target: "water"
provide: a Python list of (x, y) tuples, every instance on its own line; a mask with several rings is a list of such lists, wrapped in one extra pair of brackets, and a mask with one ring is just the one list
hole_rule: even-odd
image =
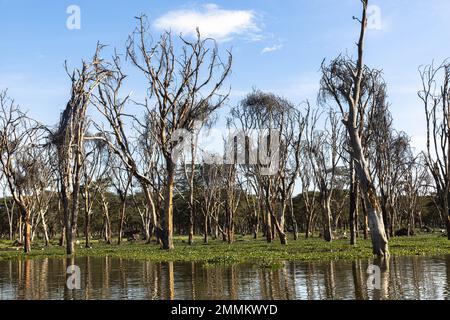
[[(96, 258), (88, 257), (73, 259), (53, 259), (18, 261), (0, 261), (0, 299), (44, 299), (48, 300), (75, 299), (173, 299), (182, 300), (191, 299), (206, 300), (210, 299), (227, 300), (263, 299), (288, 300), (292, 299), (311, 300), (338, 299), (450, 299), (450, 256), (432, 258), (416, 257), (392, 258), (387, 262), (364, 260), (349, 262), (334, 261), (322, 263), (286, 262), (283, 268), (276, 270), (261, 269), (247, 264), (225, 267), (207, 267), (194, 263), (157, 263), (110, 258)], [(69, 290), (66, 286), (66, 268), (73, 263), (81, 268), (81, 290)], [(368, 278), (367, 269), (370, 264), (375, 264), (381, 267), (381, 289), (368, 288), (367, 282)]]

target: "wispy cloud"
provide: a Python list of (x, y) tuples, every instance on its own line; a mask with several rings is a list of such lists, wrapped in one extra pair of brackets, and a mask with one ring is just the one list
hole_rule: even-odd
[(257, 22), (257, 17), (254, 11), (250, 10), (229, 10), (223, 9), (215, 4), (207, 4), (197, 9), (182, 9), (171, 11), (160, 17), (155, 20), (153, 26), (158, 29), (165, 30), (170, 30), (174, 32), (192, 36), (196, 34), (197, 27), (204, 37), (211, 37), (222, 42), (230, 40), (237, 36), (256, 41), (262, 39), (261, 30)]
[(283, 45), (281, 44), (275, 44), (277, 45), (269, 46), (265, 47), (261, 52), (261, 54), (265, 54), (277, 51), (282, 49), (283, 47)]

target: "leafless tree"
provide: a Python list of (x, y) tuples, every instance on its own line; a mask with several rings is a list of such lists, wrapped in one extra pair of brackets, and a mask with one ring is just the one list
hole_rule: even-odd
[(260, 224), (261, 210), (261, 203), (260, 194), (258, 191), (258, 185), (256, 177), (252, 174), (248, 174), (248, 170), (243, 170), (245, 171), (238, 175), (237, 179), (245, 201), (248, 212), (247, 212), (250, 222), (254, 239), (258, 238)]
[(118, 245), (121, 245), (123, 235), (126, 217), (127, 202), (128, 196), (132, 187), (132, 181), (133, 177), (131, 173), (123, 168), (121, 160), (117, 157), (113, 157), (111, 161), (111, 169), (112, 177), (111, 182), (114, 189), (120, 200), (121, 205), (120, 208), (119, 220), (118, 237)]
[[(15, 214), (15, 207), (16, 205), (13, 199), (9, 198), (8, 197), (8, 183), (2, 172), (0, 178), (0, 182), (3, 198), (3, 202), (2, 206), (6, 212), (7, 217), (8, 221), (9, 235), (9, 240), (12, 241), (14, 240), (15, 232), (14, 228)], [(18, 216), (16, 220), (20, 220), (18, 218)]]
[(196, 38), (192, 41), (180, 37), (182, 48), (180, 56), (174, 52), (174, 41), (170, 32), (165, 32), (156, 43), (152, 44), (148, 29), (146, 18), (140, 17), (135, 31), (129, 38), (127, 46), (127, 56), (135, 67), (142, 72), (148, 82), (148, 98), (145, 103), (146, 107), (156, 120), (154, 124), (155, 139), (164, 157), (166, 174), (164, 198), (164, 213), (162, 217), (163, 249), (173, 249), (173, 195), (176, 167), (173, 157), (173, 152), (179, 142), (179, 138), (172, 135), (178, 130), (192, 131), (196, 121), (204, 121), (215, 111), (220, 108), (229, 94), (219, 94), (231, 69), (231, 54), (229, 54), (227, 62), (221, 62), (214, 39), (202, 39), (198, 31)]
[(48, 148), (35, 146), (27, 149), (25, 161), (29, 162), (28, 171), (27, 187), (31, 200), (32, 206), (31, 206), (32, 234), (32, 242), (40, 224), (42, 226), (46, 246), (50, 246), (50, 241), (46, 215), (48, 211), (56, 193), (56, 179), (54, 171), (51, 166), (50, 156)]
[[(303, 143), (302, 149), (301, 164), (300, 176), (301, 184), (301, 197), (304, 204), (305, 210), (305, 217), (306, 221), (305, 232), (305, 238), (308, 239), (314, 231), (313, 224), (314, 226), (314, 220), (316, 216), (317, 198), (318, 200), (317, 189), (317, 181), (314, 176), (314, 172), (309, 158), (310, 154), (308, 149), (307, 143)], [(310, 130), (307, 126), (306, 130), (307, 132)]]
[(360, 36), (357, 44), (358, 52), (356, 61), (340, 57), (331, 62), (329, 66), (322, 64), (322, 71), (321, 90), (322, 96), (333, 100), (337, 105), (342, 114), (344, 124), (348, 134), (351, 147), (349, 151), (354, 162), (356, 172), (361, 190), (366, 203), (372, 240), (373, 252), (379, 256), (384, 256), (389, 255), (388, 242), (381, 212), (381, 207), (378, 199), (374, 182), (374, 178), (371, 172), (367, 158), (364, 152), (363, 141), (360, 130), (361, 123), (364, 123), (364, 111), (371, 98), (378, 88), (374, 79), (375, 72), (364, 65), (364, 45), (367, 28), (367, 14), (368, 0), (361, 0), (362, 6), (362, 18), (353, 18), (360, 23)]
[[(342, 130), (337, 117), (331, 110), (324, 129), (320, 131), (317, 130), (308, 132), (307, 136), (309, 159), (313, 170), (316, 183), (319, 188), (319, 197), (323, 215), (323, 234), (326, 241), (331, 242), (333, 238), (332, 229), (332, 214), (331, 203), (335, 187), (338, 170), (338, 166), (341, 159), (342, 137)], [(316, 117), (315, 121), (320, 120)], [(316, 127), (313, 124), (311, 128)]]
[[(215, 221), (214, 220), (213, 214), (218, 210), (218, 206), (220, 206), (221, 196), (221, 188), (222, 186), (220, 176), (221, 178), (221, 165), (217, 164), (203, 164), (200, 166), (202, 189), (202, 205), (201, 209), (203, 214), (204, 220), (204, 243), (208, 243), (208, 237), (209, 231), (212, 227), (211, 221)], [(215, 222), (216, 226), (219, 223)]]
[(64, 219), (66, 230), (66, 248), (69, 255), (75, 253), (75, 243), (79, 210), (79, 196), (83, 174), (84, 166), (83, 162), (85, 158), (85, 141), (86, 135), (89, 125), (89, 121), (86, 115), (88, 107), (91, 103), (92, 94), (97, 87), (108, 75), (108, 70), (99, 70), (98, 66), (102, 63), (99, 56), (102, 47), (98, 44), (96, 52), (91, 62), (83, 62), (81, 69), (77, 69), (71, 73), (66, 69), (71, 81), (71, 96), (64, 111), (62, 112), (60, 120), (55, 132), (50, 135), (50, 143), (56, 148), (58, 160), (59, 183), (61, 200), (64, 214)]
[(90, 243), (91, 231), (91, 220), (94, 213), (93, 208), (97, 198), (99, 195), (100, 187), (99, 183), (105, 179), (109, 172), (108, 164), (104, 160), (109, 157), (109, 153), (102, 141), (92, 140), (88, 140), (86, 144), (85, 158), (83, 162), (84, 167), (81, 187), (80, 192), (84, 202), (85, 226), (84, 224), (85, 247), (90, 249), (91, 245)]
[(433, 64), (420, 68), (423, 88), (419, 93), (420, 98), (424, 104), (427, 127), (427, 148), (424, 154), (426, 164), (429, 169), (434, 180), (436, 193), (438, 198), (439, 208), (446, 218), (447, 236), (450, 241), (450, 62), (444, 61), (441, 65), (437, 66)]
[(186, 179), (188, 190), (188, 197), (187, 201), (189, 213), (188, 224), (188, 244), (193, 246), (194, 238), (194, 226), (196, 206), (197, 202), (195, 198), (195, 178), (198, 171), (197, 165), (198, 141), (201, 128), (201, 124), (200, 123), (192, 128), (192, 132), (189, 134), (189, 138), (185, 137), (189, 146), (189, 159), (188, 159), (186, 150), (184, 150), (183, 155), (183, 166), (184, 178)]
[(154, 231), (160, 229), (160, 223), (157, 217), (157, 198), (162, 197), (155, 179), (155, 173), (158, 169), (159, 153), (152, 130), (153, 120), (147, 108), (141, 118), (136, 115), (126, 113), (126, 107), (130, 99), (130, 95), (121, 96), (121, 90), (126, 77), (121, 68), (120, 56), (115, 54), (112, 63), (104, 62), (98, 72), (106, 69), (110, 72), (109, 77), (104, 78), (98, 89), (98, 93), (94, 98), (93, 103), (106, 120), (107, 126), (97, 123), (95, 125), (100, 134), (93, 139), (102, 139), (112, 151), (122, 162), (124, 167), (138, 182), (146, 202), (146, 209), (141, 211), (145, 214), (144, 232), (146, 240), (150, 243)]
[(25, 253), (31, 252), (32, 223), (31, 218), (31, 208), (33, 203), (30, 191), (31, 180), (35, 178), (32, 172), (36, 172), (36, 164), (33, 159), (29, 157), (30, 149), (36, 148), (42, 136), (42, 132), (39, 128), (39, 125), (30, 119), (22, 112), (13, 99), (9, 98), (6, 90), (0, 92), (0, 163), (3, 174), (7, 182), (8, 190), (12, 197), (20, 213), (22, 220), (25, 225), (24, 238), (24, 249)]
[(406, 221), (402, 224), (407, 226), (408, 232), (408, 236), (416, 235), (415, 228), (418, 222), (421, 229), (424, 227), (421, 220), (422, 209), (420, 200), (430, 194), (431, 177), (425, 162), (423, 155), (415, 156), (410, 149), (406, 157), (403, 166), (406, 168), (403, 171), (403, 175), (399, 183), (398, 193), (399, 193), (398, 199), (396, 204), (398, 213), (400, 213), (399, 222)]
[[(272, 226), (276, 229), (282, 244), (287, 244), (287, 239), (285, 229), (285, 219), (286, 211), (291, 201), (295, 183), (299, 176), (300, 164), (301, 143), (305, 125), (305, 117), (287, 100), (269, 93), (255, 91), (250, 94), (237, 106), (232, 109), (229, 121), (237, 130), (241, 132), (245, 139), (240, 138), (240, 144), (235, 150), (240, 152), (239, 157), (246, 162), (247, 174), (253, 175), (257, 178), (258, 190), (267, 208), (265, 220), (267, 242), (272, 242)], [(276, 172), (268, 176), (261, 170), (265, 167), (259, 156), (252, 160), (254, 149), (259, 154), (264, 146), (254, 146), (250, 143), (255, 131), (259, 131), (259, 136), (268, 136), (267, 141), (262, 142), (277, 145), (276, 155), (270, 155), (271, 162), (276, 162)], [(295, 229), (296, 224), (291, 205), (291, 217)]]

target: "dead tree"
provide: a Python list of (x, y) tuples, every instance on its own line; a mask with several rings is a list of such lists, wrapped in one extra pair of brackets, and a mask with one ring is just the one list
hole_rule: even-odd
[[(247, 174), (254, 175), (258, 185), (257, 189), (264, 202), (266, 215), (264, 219), (266, 228), (265, 232), (268, 243), (273, 241), (273, 227), (279, 236), (281, 244), (287, 244), (287, 238), (285, 228), (286, 212), (291, 200), (295, 184), (299, 174), (301, 142), (304, 129), (304, 116), (287, 100), (273, 94), (255, 91), (250, 94), (237, 106), (232, 109), (229, 122), (237, 131), (238, 138), (235, 157), (245, 164)], [(258, 144), (252, 143), (258, 138)], [(291, 208), (291, 218), (293, 217), (292, 206)], [(295, 226), (295, 217), (292, 222)]]
[(430, 175), (423, 155), (415, 156), (409, 149), (403, 165), (405, 167), (403, 171), (404, 173), (399, 183), (399, 194), (396, 206), (401, 215), (399, 218), (399, 222), (407, 226), (408, 234), (406, 235), (411, 236), (416, 234), (415, 229), (418, 222), (422, 230), (423, 225), (421, 219), (422, 205), (420, 200), (429, 195), (430, 187), (432, 179)]
[(108, 75), (108, 71), (97, 69), (101, 62), (98, 55), (101, 49), (99, 45), (91, 63), (83, 62), (81, 69), (76, 69), (73, 73), (68, 72), (71, 82), (71, 97), (61, 115), (59, 124), (56, 130), (49, 138), (52, 145), (56, 148), (58, 160), (58, 167), (60, 194), (66, 231), (66, 249), (68, 255), (75, 254), (75, 242), (78, 224), (79, 204), (79, 196), (84, 167), (83, 162), (85, 158), (85, 139), (89, 124), (86, 114), (88, 107), (91, 103), (92, 94), (99, 84)]
[[(325, 130), (308, 132), (307, 136), (309, 157), (319, 191), (319, 197), (323, 215), (323, 234), (325, 241), (330, 242), (333, 240), (332, 227), (331, 223), (332, 217), (331, 203), (335, 189), (336, 179), (338, 172), (338, 165), (341, 159), (340, 152), (342, 145), (342, 132), (336, 115), (331, 110), (329, 116), (326, 122)], [(316, 117), (315, 121), (319, 120)], [(312, 128), (316, 127), (313, 124)]]
[(83, 173), (82, 184), (80, 189), (80, 193), (84, 202), (85, 226), (84, 224), (85, 247), (90, 249), (91, 245), (90, 243), (91, 233), (91, 222), (94, 211), (92, 211), (100, 190), (98, 182), (104, 180), (109, 173), (109, 169), (107, 163), (105, 163), (104, 159), (110, 157), (106, 146), (102, 141), (88, 140), (86, 146), (85, 158), (83, 161), (84, 168)]
[(251, 226), (254, 240), (258, 238), (259, 229), (261, 212), (260, 200), (260, 195), (258, 191), (257, 180), (254, 174), (249, 174), (245, 171), (237, 177), (239, 185), (245, 201)]
[(148, 82), (148, 98), (145, 102), (146, 107), (152, 114), (155, 119), (154, 136), (164, 158), (166, 175), (164, 197), (164, 213), (162, 217), (163, 249), (173, 249), (173, 196), (176, 168), (173, 154), (179, 142), (179, 137), (174, 134), (180, 130), (192, 131), (196, 121), (204, 121), (221, 106), (229, 94), (220, 94), (220, 90), (230, 72), (232, 59), (229, 53), (227, 62), (221, 62), (214, 39), (201, 39), (199, 31), (195, 39), (191, 41), (180, 37), (182, 47), (181, 54), (176, 54), (174, 50), (175, 45), (171, 33), (166, 31), (155, 44), (151, 44), (146, 18), (140, 17), (135, 31), (129, 38), (127, 46), (127, 56), (138, 70), (142, 72)]
[(0, 163), (2, 171), (7, 183), (8, 189), (18, 209), (25, 228), (23, 233), (24, 239), (24, 253), (31, 253), (32, 228), (31, 213), (31, 208), (33, 203), (31, 198), (30, 187), (34, 178), (33, 173), (36, 169), (34, 160), (28, 156), (31, 148), (37, 148), (41, 137), (42, 132), (40, 132), (38, 124), (29, 119), (19, 108), (16, 104), (14, 100), (10, 98), (6, 90), (0, 92)]
[(118, 245), (121, 245), (122, 241), (125, 223), (126, 217), (127, 201), (130, 190), (132, 186), (132, 181), (133, 177), (129, 171), (123, 168), (121, 160), (116, 157), (112, 159), (112, 169), (111, 167), (112, 178), (111, 182), (120, 200), (121, 205), (120, 208), (119, 220), (118, 237)]
[(230, 244), (234, 242), (235, 228), (235, 215), (239, 205), (241, 193), (237, 185), (237, 165), (233, 164), (225, 164), (223, 170), (223, 178), (225, 190), (225, 198), (224, 203), (225, 219), (224, 230), (226, 237), (226, 241)]
[[(305, 228), (305, 238), (308, 239), (310, 235), (314, 233), (313, 227), (314, 221), (316, 214), (316, 209), (318, 196), (317, 195), (317, 188), (316, 181), (309, 157), (309, 150), (306, 142), (302, 144), (301, 168), (300, 172), (301, 188), (301, 197), (304, 204), (306, 225)], [(307, 133), (309, 130), (307, 127), (306, 129)]]
[(441, 65), (437, 66), (433, 64), (421, 68), (420, 72), (422, 80), (422, 89), (419, 93), (420, 98), (424, 104), (427, 127), (427, 148), (424, 154), (426, 164), (433, 177), (439, 208), (446, 217), (447, 236), (450, 241), (450, 62), (444, 61)]
[(282, 130), (280, 132), (281, 137), (279, 150), (280, 154), (279, 168), (278, 172), (280, 180), (278, 190), (278, 194), (280, 206), (280, 211), (279, 216), (284, 217), (288, 206), (294, 234), (294, 240), (298, 240), (298, 225), (294, 214), (293, 199), (294, 188), (299, 176), (301, 165), (301, 151), (302, 143), (305, 135), (305, 129), (307, 120), (311, 111), (308, 103), (306, 109), (306, 114), (302, 116), (302, 113), (291, 106), (284, 111), (286, 119), (285, 124), (281, 126)]
[(220, 202), (221, 188), (222, 184), (220, 182), (221, 170), (221, 166), (217, 164), (202, 164), (200, 168), (201, 176), (202, 191), (201, 195), (202, 199), (202, 204), (201, 209), (203, 214), (204, 222), (203, 226), (204, 234), (204, 243), (207, 244), (209, 231), (212, 227), (210, 222), (216, 207)]
[(188, 192), (188, 198), (187, 203), (189, 211), (188, 220), (188, 244), (193, 246), (194, 238), (194, 226), (196, 206), (197, 202), (195, 198), (195, 180), (196, 174), (198, 170), (196, 164), (197, 160), (198, 144), (198, 139), (201, 128), (201, 124), (193, 127), (189, 138), (183, 137), (188, 139), (189, 159), (187, 159), (186, 150), (184, 150), (183, 155), (183, 166), (184, 178), (186, 179)]
[(346, 128), (348, 134), (351, 147), (350, 153), (355, 165), (356, 172), (361, 190), (366, 203), (372, 240), (373, 253), (379, 256), (385, 256), (389, 255), (388, 243), (382, 216), (380, 203), (378, 199), (373, 175), (370, 169), (367, 157), (364, 153), (363, 138), (359, 129), (364, 120), (364, 111), (366, 106), (373, 94), (378, 88), (374, 85), (373, 76), (374, 72), (364, 65), (364, 44), (367, 27), (367, 14), (368, 0), (361, 0), (362, 4), (362, 19), (354, 18), (360, 25), (360, 36), (357, 44), (358, 52), (356, 61), (340, 57), (331, 62), (329, 66), (322, 65), (321, 93), (324, 98), (333, 100), (337, 105), (342, 114), (343, 122)]
[[(138, 182), (145, 199), (146, 209), (141, 211), (145, 217), (143, 226), (145, 239), (150, 242), (153, 234), (160, 233), (161, 224), (157, 217), (158, 201), (164, 200), (157, 181), (158, 164), (160, 155), (160, 151), (156, 144), (153, 131), (154, 119), (151, 115), (151, 111), (145, 106), (142, 118), (126, 112), (126, 107), (130, 100), (130, 94), (121, 97), (121, 91), (126, 75), (122, 72), (120, 56), (116, 54), (111, 62), (104, 62), (98, 70), (101, 76), (102, 70), (109, 69), (109, 76), (103, 80), (99, 87), (93, 103), (106, 121), (106, 126), (101, 123), (94, 124), (100, 133), (91, 139), (100, 139), (107, 144), (109, 148), (122, 163), (125, 170), (129, 172)], [(143, 107), (142, 103), (137, 105)]]
[(51, 166), (50, 153), (48, 148), (36, 147), (28, 148), (26, 159), (29, 163), (27, 188), (32, 202), (31, 210), (32, 222), (32, 241), (39, 227), (41, 224), (44, 235), (45, 245), (50, 246), (50, 240), (47, 222), (47, 214), (55, 195), (56, 179), (54, 170)]
[(15, 234), (14, 225), (14, 221), (16, 220), (18, 222), (18, 218), (15, 219), (15, 209), (16, 204), (15, 204), (14, 200), (7, 196), (8, 192), (7, 193), (8, 187), (8, 183), (4, 175), (1, 173), (0, 177), (0, 181), (2, 188), (1, 188), (3, 196), (3, 202), (2, 206), (6, 212), (8, 223), (8, 230), (9, 240), (13, 242)]

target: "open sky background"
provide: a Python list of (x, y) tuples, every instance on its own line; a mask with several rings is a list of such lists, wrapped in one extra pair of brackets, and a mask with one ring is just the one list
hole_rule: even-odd
[[(351, 17), (360, 15), (360, 0), (260, 0), (220, 1), (140, 0), (126, 1), (48, 0), (42, 1), (0, 0), (0, 89), (9, 88), (9, 93), (33, 117), (47, 124), (56, 123), (69, 95), (69, 82), (63, 67), (65, 59), (71, 67), (79, 66), (81, 59), (91, 57), (98, 40), (122, 51), (128, 35), (135, 26), (135, 15), (146, 14), (149, 18), (155, 38), (163, 29), (170, 28), (173, 32), (188, 35), (198, 26), (203, 34), (217, 38), (222, 52), (231, 48), (234, 56), (233, 73), (227, 84), (233, 87), (229, 105), (233, 105), (253, 88), (274, 92), (299, 104), (307, 98), (315, 103), (320, 75), (318, 71), (323, 59), (331, 59), (342, 53), (354, 54), (359, 27)], [(370, 3), (379, 7), (381, 15), (381, 28), (368, 30), (365, 62), (371, 67), (383, 69), (396, 128), (409, 133), (418, 152), (425, 146), (424, 110), (416, 94), (420, 88), (419, 65), (430, 64), (434, 58), (438, 63), (450, 55), (450, 0), (377, 0)], [(81, 30), (70, 30), (66, 27), (67, 9), (72, 4), (81, 8)], [(138, 80), (131, 79), (128, 85), (140, 96)]]

